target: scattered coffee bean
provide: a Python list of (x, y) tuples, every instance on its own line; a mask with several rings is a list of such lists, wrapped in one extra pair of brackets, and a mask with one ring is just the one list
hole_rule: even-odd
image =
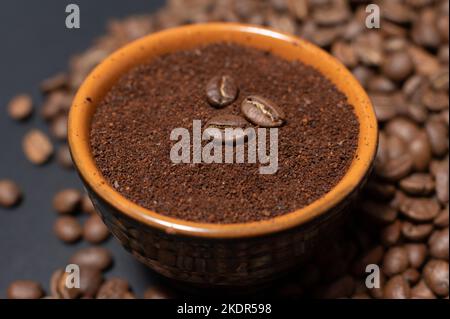
[(430, 237), (428, 242), (429, 248), (429, 252), (432, 257), (439, 259), (449, 260), (449, 229), (448, 227), (442, 230), (436, 230)]
[(30, 96), (25, 94), (22, 94), (15, 97), (9, 102), (8, 107), (8, 112), (11, 118), (19, 121), (27, 119), (32, 113), (33, 111), (33, 105), (32, 100)]
[(44, 296), (44, 292), (42, 286), (38, 283), (34, 281), (28, 280), (19, 280), (10, 284), (7, 290), (7, 299), (39, 299)]
[(63, 145), (58, 149), (57, 156), (57, 160), (60, 165), (64, 168), (67, 169), (71, 169), (74, 167), (73, 164), (70, 151), (68, 146), (67, 145)]
[(398, 181), (403, 178), (407, 176), (411, 171), (413, 167), (414, 163), (413, 157), (408, 152), (398, 157), (391, 159), (380, 169), (377, 172), (379, 176), (389, 181)]
[(398, 117), (389, 122), (385, 127), (385, 131), (390, 135), (394, 135), (399, 137), (406, 142), (412, 142), (416, 137), (420, 131), (418, 127), (415, 123), (410, 120), (406, 119), (402, 117)]
[(427, 169), (432, 158), (432, 154), (431, 147), (429, 140), (426, 133), (422, 131), (416, 135), (416, 137), (409, 145), (409, 150), (413, 160), (413, 168), (418, 171), (423, 171)]
[(157, 286), (153, 286), (147, 289), (144, 293), (144, 298), (147, 299), (174, 299), (175, 297), (174, 293), (165, 287), (158, 285)]
[(63, 115), (61, 115), (56, 117), (51, 121), (50, 126), (50, 130), (52, 134), (56, 139), (61, 140), (65, 140), (67, 137), (67, 116)]
[(449, 207), (447, 204), (447, 207), (440, 212), (438, 216), (437, 215), (433, 222), (438, 227), (448, 227), (449, 225)]
[(414, 67), (411, 59), (408, 53), (401, 51), (400, 52), (396, 52), (388, 56), (385, 60), (382, 66), (382, 70), (385, 75), (391, 79), (395, 81), (401, 81), (407, 78), (412, 72)]
[(411, 298), (414, 299), (435, 299), (436, 297), (429, 287), (427, 285), (424, 280), (420, 280), (418, 284), (411, 289)]
[[(75, 299), (81, 296), (81, 292), (80, 289), (67, 285), (68, 276), (69, 274), (61, 269), (54, 272), (51, 278), (51, 283), (50, 283), (52, 294), (54, 298), (63, 299)], [(80, 283), (81, 281), (81, 268), (80, 270)]]
[(422, 198), (406, 198), (400, 205), (399, 209), (401, 213), (415, 221), (422, 222), (433, 220), (440, 212), (440, 207), (438, 203), (434, 199)]
[(94, 214), (85, 222), (83, 229), (83, 238), (87, 241), (93, 244), (98, 244), (104, 241), (109, 237), (110, 233), (108, 229), (102, 220), (98, 215)]
[(44, 80), (40, 83), (40, 88), (43, 93), (48, 93), (59, 89), (63, 89), (67, 87), (69, 79), (68, 78), (67, 74), (63, 73), (58, 73), (51, 77)]
[(409, 264), (414, 268), (420, 268), (424, 262), (427, 256), (427, 248), (425, 244), (407, 244), (404, 246), (407, 252), (408, 256)]
[(238, 87), (232, 77), (227, 75), (221, 76), (216, 76), (211, 79), (208, 83), (206, 87), (206, 93), (208, 101), (212, 106), (220, 108), (224, 107), (230, 104), (235, 101), (238, 95), (239, 91)]
[(19, 187), (14, 181), (6, 179), (2, 179), (1, 181), (0, 179), (0, 206), (2, 207), (9, 208), (15, 205), (21, 200), (22, 194), (22, 193)]
[(382, 230), (381, 235), (381, 239), (382, 243), (386, 246), (391, 246), (395, 244), (399, 241), (401, 234), (401, 223), (398, 219), (391, 224), (387, 226)]
[(59, 192), (54, 196), (53, 201), (53, 207), (57, 213), (62, 214), (70, 214), (75, 212), (80, 206), (82, 198), (80, 191), (73, 189), (67, 189)]
[(49, 121), (61, 114), (66, 113), (70, 106), (72, 101), (72, 97), (66, 93), (62, 91), (56, 91), (51, 93), (44, 103), (41, 109), (41, 115), (45, 121)]
[(41, 130), (33, 129), (26, 134), (23, 140), (22, 147), (23, 145), (23, 150), (28, 160), (32, 163), (36, 165), (41, 165), (45, 163), (49, 160), (53, 153), (53, 146), (48, 138)]
[(392, 276), (400, 273), (404, 271), (408, 268), (409, 264), (408, 254), (406, 249), (401, 246), (396, 246), (388, 249), (384, 256), (382, 268), (384, 273), (388, 276)]
[(421, 276), (420, 272), (417, 270), (413, 268), (409, 268), (403, 272), (402, 275), (404, 279), (408, 282), (410, 286), (415, 284), (420, 280)]
[(443, 121), (439, 120), (429, 120), (426, 124), (426, 131), (428, 135), (431, 146), (431, 150), (435, 156), (440, 157), (448, 153), (449, 147), (449, 138), (448, 140), (449, 135), (448, 126)]
[[(244, 118), (239, 116), (229, 114), (227, 115), (219, 115), (209, 120), (206, 124), (204, 133), (207, 137), (209, 139), (219, 140), (226, 144), (233, 143), (243, 143), (246, 139), (251, 138), (244, 130), (244, 129), (250, 125)], [(236, 133), (231, 134), (226, 134), (226, 128), (231, 129), (236, 129), (241, 128), (242, 130), (236, 130)], [(216, 131), (211, 132), (209, 129), (217, 129), (220, 131), (214, 132)]]
[(61, 216), (63, 217), (58, 217), (54, 225), (54, 231), (57, 237), (61, 240), (67, 243), (73, 243), (77, 241), (81, 238), (83, 230), (77, 219), (71, 216)]
[(242, 101), (241, 107), (241, 111), (249, 121), (256, 125), (264, 127), (276, 127), (280, 126), (284, 123), (285, 117), (284, 113), (275, 103), (264, 98), (259, 96), (249, 96)]
[(402, 226), (401, 230), (404, 237), (412, 241), (420, 241), (426, 239), (430, 235), (433, 230), (433, 225), (431, 224), (414, 224), (407, 221), (402, 222)]
[(411, 294), (411, 290), (409, 284), (405, 278), (401, 275), (396, 275), (391, 278), (387, 281), (383, 290), (383, 297), (386, 299), (407, 299), (409, 298)]
[(110, 252), (106, 249), (101, 247), (89, 247), (81, 249), (74, 254), (70, 259), (70, 263), (76, 264), (80, 266), (92, 267), (97, 269), (104, 270), (111, 266), (112, 262), (112, 256)]
[(425, 282), (430, 289), (437, 295), (442, 296), (447, 296), (449, 292), (449, 265), (447, 261), (432, 259), (425, 266), (423, 270), (423, 275)]
[(399, 184), (402, 190), (410, 194), (415, 195), (428, 195), (434, 191), (435, 187), (435, 183), (433, 177), (429, 174), (419, 173), (415, 173), (401, 180)]
[(101, 286), (97, 294), (97, 299), (133, 299), (134, 296), (132, 294), (129, 290), (129, 286), (128, 282), (120, 278), (112, 278), (105, 281)]

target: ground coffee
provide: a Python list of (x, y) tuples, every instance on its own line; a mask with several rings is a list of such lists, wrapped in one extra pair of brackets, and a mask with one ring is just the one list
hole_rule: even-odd
[[(327, 193), (345, 174), (354, 156), (358, 138), (358, 121), (344, 95), (328, 80), (316, 70), (299, 62), (290, 62), (275, 56), (271, 53), (231, 44), (221, 43), (186, 51), (169, 54), (135, 68), (123, 75), (100, 104), (93, 118), (91, 130), (91, 146), (96, 163), (107, 180), (124, 196), (140, 205), (162, 214), (187, 220), (216, 223), (230, 223), (256, 221), (288, 213), (305, 206)], [(245, 97), (257, 95), (270, 99), (282, 109), (286, 121), (279, 129), (278, 171), (272, 175), (260, 175), (258, 169), (260, 164), (174, 164), (169, 157), (171, 148), (175, 142), (170, 140), (170, 132), (177, 127), (187, 128), (192, 133), (193, 120), (201, 120), (204, 125), (213, 117), (223, 115), (242, 115), (241, 105)], [(214, 107), (209, 103), (206, 88), (213, 78), (225, 74), (235, 80), (239, 90), (237, 98), (227, 106)]]

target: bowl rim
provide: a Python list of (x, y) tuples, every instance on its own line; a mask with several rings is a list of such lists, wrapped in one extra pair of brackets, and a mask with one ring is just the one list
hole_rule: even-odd
[[(236, 23), (203, 23), (172, 28), (157, 32), (136, 40), (112, 53), (91, 72), (79, 88), (69, 112), (68, 127), (68, 141), (74, 164), (81, 178), (89, 189), (121, 213), (150, 227), (158, 229), (168, 234), (223, 239), (234, 239), (248, 237), (263, 236), (286, 230), (303, 224), (329, 211), (343, 201), (360, 185), (370, 170), (376, 153), (378, 138), (378, 127), (376, 117), (369, 97), (350, 71), (336, 59), (315, 45), (291, 35), (258, 26)], [(102, 77), (113, 76), (117, 61), (128, 62), (135, 53), (149, 47), (182, 37), (206, 34), (212, 32), (244, 33), (248, 36), (261, 36), (270, 40), (279, 40), (312, 53), (320, 60), (333, 67), (335, 72), (340, 72), (340, 80), (350, 86), (358, 98), (358, 104), (353, 103), (355, 110), (359, 107), (363, 115), (357, 115), (360, 126), (358, 145), (354, 159), (342, 179), (326, 194), (303, 208), (270, 219), (245, 223), (223, 224), (203, 223), (183, 220), (166, 216), (140, 206), (124, 197), (107, 182), (96, 165), (90, 150), (89, 129), (86, 118), (94, 109), (95, 97), (102, 84)], [(332, 81), (335, 85), (339, 86), (337, 82)], [(340, 90), (348, 97), (347, 93)], [(87, 107), (91, 112), (86, 112)]]

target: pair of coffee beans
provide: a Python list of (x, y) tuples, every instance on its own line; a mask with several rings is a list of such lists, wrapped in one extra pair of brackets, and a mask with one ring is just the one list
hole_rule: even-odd
[[(249, 138), (248, 133), (242, 131), (229, 136), (225, 134), (225, 128), (240, 128), (244, 129), (250, 126), (251, 123), (260, 127), (279, 127), (285, 122), (285, 115), (283, 111), (277, 104), (270, 100), (260, 96), (252, 95), (245, 98), (241, 104), (241, 111), (245, 117), (229, 114), (216, 116), (207, 122), (206, 128), (214, 128), (218, 129), (219, 138), (226, 143), (231, 142), (239, 143)], [(227, 75), (213, 77), (208, 83), (206, 87), (206, 94), (209, 104), (217, 108), (222, 108), (234, 102), (237, 98), (239, 94), (239, 88), (233, 78)], [(208, 133), (211, 138), (216, 134)]]

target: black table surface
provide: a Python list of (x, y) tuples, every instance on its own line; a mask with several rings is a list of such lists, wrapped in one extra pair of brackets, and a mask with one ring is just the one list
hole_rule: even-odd
[[(164, 4), (164, 0), (135, 0), (131, 1), (117, 0), (42, 0), (38, 1), (22, 0), (2, 0), (0, 6), (0, 179), (7, 178), (15, 180), (21, 187), (24, 193), (24, 199), (20, 206), (8, 210), (0, 208), (0, 298), (6, 297), (6, 289), (12, 280), (29, 279), (40, 281), (48, 292), (49, 278), (55, 269), (65, 266), (70, 256), (79, 248), (89, 246), (85, 241), (74, 245), (65, 245), (53, 235), (52, 228), (56, 215), (51, 206), (52, 196), (60, 189), (70, 187), (82, 187), (77, 175), (72, 171), (63, 170), (54, 161), (42, 167), (36, 167), (28, 162), (22, 152), (21, 141), (25, 133), (32, 128), (38, 127), (46, 131), (46, 126), (39, 117), (35, 116), (25, 123), (14, 122), (7, 115), (6, 107), (10, 98), (19, 93), (28, 93), (32, 95), (36, 105), (42, 100), (38, 87), (40, 80), (66, 69), (70, 56), (87, 48), (95, 38), (104, 32), (106, 23), (109, 19), (124, 17), (134, 13), (150, 13)], [(122, 248), (116, 240), (111, 238), (104, 245), (112, 250), (115, 258), (115, 266), (106, 273), (106, 277), (117, 276), (128, 279), (138, 296), (142, 296), (142, 292), (157, 279), (156, 275), (138, 262)], [(68, 3), (75, 3), (79, 5), (81, 13), (81, 28), (68, 30), (65, 26), (65, 8)]]

